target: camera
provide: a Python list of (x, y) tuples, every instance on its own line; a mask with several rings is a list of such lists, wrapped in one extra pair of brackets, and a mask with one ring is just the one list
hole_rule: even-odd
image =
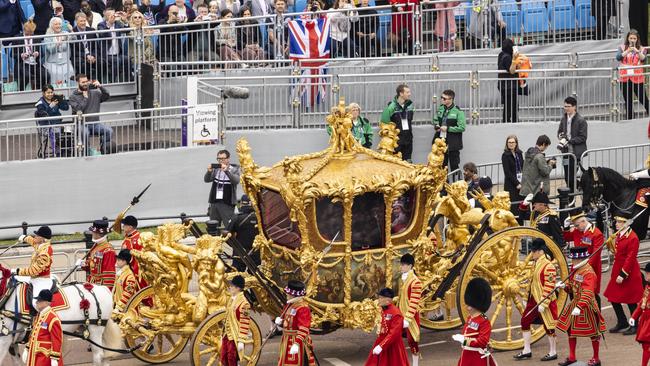
[(208, 15), (204, 16), (202, 18), (203, 21), (210, 21), (211, 19), (212, 18)]
[(212, 163), (211, 165), (212, 169), (221, 169), (221, 164), (219, 163)]
[(565, 153), (569, 152), (569, 144), (565, 134), (564, 133), (560, 133), (558, 136), (560, 140), (556, 146), (557, 149), (563, 153)]
[(52, 99), (57, 101), (60, 104), (64, 101), (65, 97), (63, 95), (59, 94), (54, 94)]

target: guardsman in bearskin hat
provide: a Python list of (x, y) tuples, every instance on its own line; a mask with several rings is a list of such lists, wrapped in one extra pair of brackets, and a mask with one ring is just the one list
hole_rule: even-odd
[[(50, 240), (52, 236), (51, 229), (47, 226), (43, 226), (34, 232), (34, 236), (21, 235), (17, 241), (27, 243), (35, 249), (31, 259), (29, 267), (25, 268), (17, 268), (12, 271), (16, 276), (17, 280), (23, 282), (30, 282), (33, 287), (33, 294), (38, 295), (40, 291), (45, 289), (50, 290), (52, 287), (51, 270), (53, 251)], [(36, 306), (36, 299), (34, 298), (31, 305)]]
[(275, 319), (275, 323), (283, 330), (280, 347), (280, 355), (278, 366), (293, 365), (307, 365), (314, 366), (315, 362), (310, 334), (311, 316), (311, 311), (307, 303), (304, 299), (306, 292), (306, 288), (303, 282), (295, 280), (290, 280), (285, 288), (285, 292), (287, 295), (287, 303), (284, 307), (281, 316)]
[(412, 366), (417, 366), (419, 363), (419, 349), (418, 344), (420, 337), (420, 302), (422, 290), (422, 283), (416, 275), (413, 269), (415, 262), (413, 255), (407, 253), (402, 256), (400, 260), (401, 282), (398, 301), (398, 307), (404, 318), (403, 323), (403, 327), (405, 330), (407, 341), (412, 354)]
[[(604, 295), (612, 305), (617, 318), (617, 324), (609, 330), (612, 333), (616, 333), (628, 327), (628, 320), (624, 312), (622, 304), (627, 304), (631, 314), (634, 312), (638, 302), (641, 301), (643, 290), (643, 285), (640, 268), (637, 258), (639, 247), (639, 239), (633, 230), (629, 227), (618, 233), (615, 239), (615, 254), (611, 278), (604, 293)], [(616, 229), (621, 231), (629, 217), (627, 214), (615, 215)], [(624, 335), (632, 335), (636, 334), (636, 327), (631, 327), (623, 332)]]
[(228, 289), (231, 296), (228, 300), (226, 307), (226, 319), (224, 323), (225, 328), (223, 334), (221, 349), (220, 361), (222, 366), (238, 366), (239, 354), (244, 351), (245, 342), (249, 337), (250, 313), (250, 305), (244, 294), (245, 280), (241, 275), (236, 275), (230, 282)]
[[(587, 220), (586, 213), (580, 209), (576, 209), (571, 215), (568, 220), (573, 224), (569, 229), (564, 231), (564, 238), (567, 242), (572, 241), (575, 247), (586, 247), (588, 254), (592, 254), (604, 244), (604, 237), (601, 231)], [(600, 255), (593, 255), (589, 260), (590, 265), (597, 277), (595, 292), (595, 296), (600, 309), (601, 304), (600, 296), (602, 267), (602, 260)]]
[(543, 239), (537, 237), (533, 242), (531, 248), (531, 255), (533, 260), (535, 260), (535, 265), (531, 280), (528, 299), (521, 321), (521, 326), (524, 342), (524, 348), (521, 352), (514, 356), (515, 359), (528, 359), (532, 358), (531, 344), (531, 333), (530, 328), (533, 323), (541, 318), (543, 325), (549, 338), (550, 349), (548, 354), (541, 358), (541, 361), (557, 360), (557, 350), (556, 352), (557, 339), (555, 332), (556, 323), (558, 315), (556, 296), (548, 294), (554, 293), (557, 271), (555, 267), (546, 254), (546, 245)]
[(569, 341), (569, 357), (559, 366), (567, 366), (577, 362), (576, 353), (577, 337), (591, 337), (593, 352), (593, 357), (586, 365), (591, 366), (600, 366), (599, 351), (599, 342), (601, 334), (605, 332), (605, 322), (595, 298), (597, 276), (590, 264), (584, 260), (589, 257), (588, 247), (583, 246), (570, 248), (569, 257), (572, 261), (573, 272), (566, 284), (558, 283), (556, 287), (565, 289), (572, 297), (571, 303), (566, 304), (559, 317), (557, 324), (558, 329), (567, 333)]
[[(140, 233), (137, 229), (138, 225), (138, 221), (136, 217), (129, 215), (121, 219), (122, 230), (125, 234), (121, 249), (134, 250), (142, 251), (142, 246), (139, 241), (140, 237)], [(130, 266), (137, 280), (138, 279), (140, 288), (143, 288), (147, 286), (146, 282), (140, 277), (139, 270), (139, 265), (136, 258), (132, 258)]]
[(364, 366), (383, 366), (408, 365), (408, 358), (402, 340), (402, 334), (404, 318), (401, 312), (393, 303), (394, 292), (391, 288), (384, 288), (378, 292), (377, 296), (379, 305), (382, 309), (382, 316), (377, 338)]
[(52, 293), (47, 289), (40, 291), (36, 299), (36, 309), (40, 314), (33, 319), (32, 329), (28, 343), (22, 355), (22, 361), (28, 366), (63, 366), (62, 354), (61, 352), (63, 337), (61, 322), (56, 313), (51, 309), (50, 305), (52, 301)]
[(552, 204), (547, 195), (544, 191), (539, 191), (534, 196), (531, 203), (532, 205), (532, 215), (531, 226), (538, 229), (551, 237), (556, 244), (561, 247), (565, 247), (565, 242), (563, 238), (562, 227), (560, 223), (558, 213), (550, 209), (548, 205)]
[(467, 285), (464, 295), (464, 300), (470, 315), (465, 324), (462, 333), (453, 335), (452, 339), (460, 343), (463, 350), (457, 366), (476, 366), (481, 365), (496, 366), (496, 362), (490, 352), (488, 346), (491, 334), (491, 325), (490, 321), (485, 314), (491, 305), (492, 290), (488, 282), (482, 278), (478, 277), (471, 280)]
[(93, 245), (85, 261), (79, 260), (78, 263), (83, 270), (87, 271), (87, 283), (96, 284), (106, 286), (112, 290), (115, 282), (115, 276), (116, 256), (114, 251), (107, 239), (109, 231), (109, 224), (107, 220), (96, 220), (89, 229), (92, 233), (92, 237)]
[(113, 292), (113, 296), (114, 312), (122, 312), (125, 308), (131, 298), (139, 289), (139, 285), (133, 272), (131, 266), (133, 259), (129, 249), (123, 249), (118, 253), (116, 261), (117, 278)]
[(650, 263), (647, 263), (644, 269), (645, 275), (645, 280), (646, 284), (643, 292), (641, 301), (629, 320), (630, 327), (637, 327), (636, 341), (641, 344), (643, 351), (642, 361), (641, 366), (648, 366), (650, 361)]

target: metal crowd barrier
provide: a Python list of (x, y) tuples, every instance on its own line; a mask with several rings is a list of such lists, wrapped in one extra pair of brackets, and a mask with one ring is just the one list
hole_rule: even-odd
[(596, 167), (605, 167), (610, 168), (622, 174), (626, 175), (646, 168), (646, 160), (650, 152), (650, 143), (629, 145), (605, 148), (591, 149), (586, 150), (580, 157), (580, 163), (583, 168)]

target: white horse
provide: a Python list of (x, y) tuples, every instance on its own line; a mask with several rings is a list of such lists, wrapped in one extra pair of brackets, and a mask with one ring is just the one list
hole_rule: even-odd
[[(121, 336), (118, 329), (112, 326), (106, 327), (113, 308), (112, 291), (106, 286), (93, 285), (92, 294), (82, 284), (66, 285), (60, 286), (59, 291), (68, 299), (69, 308), (55, 311), (62, 322), (63, 331), (82, 334), (84, 329), (81, 323), (87, 319), (80, 306), (82, 299), (80, 292), (85, 300), (89, 300), (88, 317), (92, 322), (88, 327), (88, 338), (93, 342), (104, 347), (116, 349), (121, 348)], [(3, 361), (7, 355), (10, 347), (23, 339), (28, 321), (23, 317), (22, 321), (16, 322), (12, 316), (15, 312), (16, 307), (21, 308), (23, 301), (18, 297), (19, 288), (17, 287), (3, 306), (0, 313), (0, 364), (4, 365)], [(91, 344), (92, 349), (94, 366), (108, 366), (103, 349)], [(4, 277), (10, 273), (0, 265), (0, 298), (4, 298), (6, 290), (9, 286), (10, 278)], [(16, 354), (13, 358), (15, 364), (21, 366), (20, 355), (15, 347)], [(102, 320), (101, 325), (97, 325), (98, 313), (98, 304)], [(80, 322), (78, 324), (63, 324), (68, 321)]]

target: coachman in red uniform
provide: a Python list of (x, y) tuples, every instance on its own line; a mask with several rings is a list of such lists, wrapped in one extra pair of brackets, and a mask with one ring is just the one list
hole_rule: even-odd
[(229, 290), (231, 297), (228, 301), (226, 307), (226, 320), (224, 323), (224, 329), (221, 348), (220, 362), (222, 366), (238, 366), (239, 354), (244, 351), (245, 341), (249, 338), (250, 318), (250, 305), (245, 296), (244, 297), (245, 280), (241, 275), (236, 275), (230, 283)]
[(630, 327), (637, 327), (636, 341), (641, 344), (643, 351), (642, 361), (641, 366), (648, 366), (650, 359), (650, 263), (647, 263), (644, 269), (646, 284), (641, 300), (629, 321)]
[[(593, 253), (604, 244), (604, 237), (601, 231), (587, 220), (586, 214), (582, 210), (578, 209), (578, 211), (574, 212), (570, 219), (574, 227), (564, 233), (564, 239), (567, 241), (573, 241), (575, 247), (586, 247), (589, 255)], [(601, 304), (600, 293), (601, 288), (602, 260), (600, 255), (594, 255), (589, 260), (590, 265), (597, 277), (595, 292), (595, 296), (600, 309)]]
[(463, 350), (457, 366), (496, 366), (496, 362), (491, 353), (489, 347), (489, 342), (491, 334), (491, 324), (485, 313), (490, 308), (492, 295), (492, 291), (488, 282), (482, 278), (478, 277), (471, 280), (467, 285), (464, 295), (464, 300), (470, 315), (466, 321), (461, 334), (452, 335), (452, 339), (460, 343)]
[(63, 336), (61, 322), (56, 313), (51, 309), (52, 293), (48, 290), (42, 290), (36, 298), (36, 307), (39, 313), (34, 319), (28, 345), (23, 352), (22, 359), (27, 366), (63, 366), (62, 354), (61, 352)]
[[(643, 286), (640, 269), (637, 258), (639, 247), (639, 239), (632, 229), (629, 227), (619, 233), (615, 239), (615, 254), (612, 273), (609, 283), (604, 293), (605, 296), (612, 305), (617, 318), (617, 323), (614, 327), (610, 329), (610, 333), (615, 333), (628, 328), (628, 319), (624, 312), (622, 304), (627, 304), (630, 314), (634, 313), (637, 305), (641, 299), (643, 291)], [(628, 218), (626, 215), (615, 216), (616, 226), (616, 230), (621, 230), (624, 226)], [(636, 327), (631, 327), (623, 332), (624, 335), (632, 335), (636, 334)]]
[(81, 262), (81, 268), (87, 272), (87, 282), (93, 284), (107, 286), (112, 291), (116, 278), (115, 268), (116, 264), (116, 255), (114, 250), (107, 240), (107, 236), (109, 232), (107, 220), (96, 220), (89, 229), (92, 233), (92, 239), (94, 244), (89, 253), (85, 262)]
[(422, 284), (413, 270), (415, 260), (413, 256), (407, 253), (402, 256), (400, 260), (401, 282), (398, 303), (398, 307), (404, 318), (403, 325), (408, 344), (412, 355), (412, 361), (411, 366), (418, 366), (420, 354), (418, 344), (420, 337), (420, 302), (422, 290)]
[(276, 318), (275, 322), (283, 331), (280, 347), (280, 355), (278, 366), (298, 365), (301, 366), (306, 365), (315, 366), (312, 342), (310, 335), (311, 315), (311, 311), (304, 298), (306, 294), (306, 288), (304, 283), (294, 280), (290, 280), (285, 288), (285, 292), (287, 295), (287, 303), (284, 307), (281, 316)]
[(592, 342), (593, 357), (586, 365), (591, 366), (600, 366), (599, 353), (599, 341), (601, 336), (605, 331), (605, 323), (595, 298), (595, 293), (597, 277), (589, 263), (582, 261), (589, 256), (587, 247), (574, 247), (570, 249), (569, 257), (572, 261), (572, 266), (577, 269), (567, 281), (566, 286), (560, 282), (557, 287), (564, 287), (567, 292), (573, 296), (572, 301), (565, 306), (558, 319), (557, 328), (568, 335), (570, 351), (569, 356), (565, 361), (558, 366), (567, 366), (577, 362), (576, 353), (577, 337), (590, 337)]
[(382, 309), (382, 316), (380, 326), (378, 330), (378, 336), (364, 366), (385, 366), (408, 365), (408, 358), (402, 340), (402, 333), (404, 318), (399, 309), (393, 303), (394, 291), (389, 288), (384, 288), (378, 292), (378, 301), (379, 305)]
[[(134, 250), (142, 251), (142, 246), (139, 241), (140, 237), (140, 233), (137, 229), (138, 225), (138, 221), (137, 218), (131, 215), (128, 215), (121, 220), (122, 230), (125, 234), (121, 249)], [(139, 267), (137, 259), (133, 258), (130, 266), (136, 278), (139, 280), (140, 288), (143, 288), (147, 286), (146, 282), (140, 277), (139, 272)]]

